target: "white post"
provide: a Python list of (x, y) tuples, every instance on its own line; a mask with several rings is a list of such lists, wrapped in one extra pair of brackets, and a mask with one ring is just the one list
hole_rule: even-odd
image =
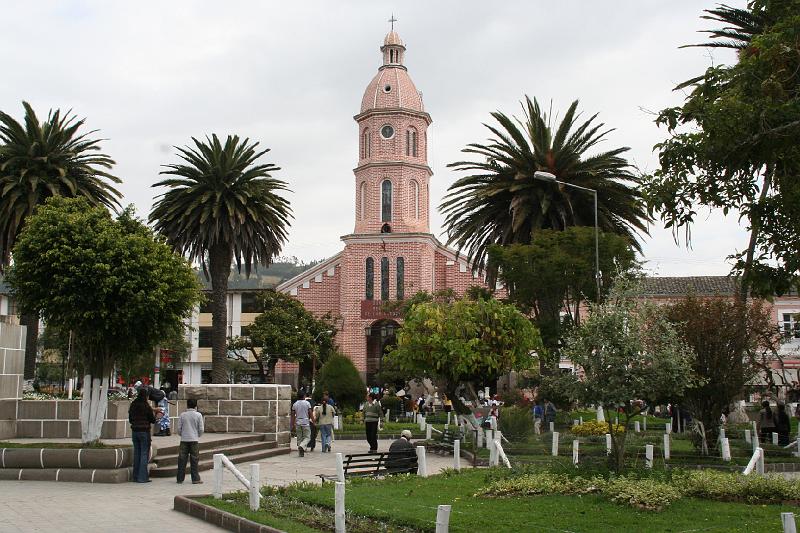
[(612, 452), (612, 438), (611, 434), (607, 433), (605, 436), (606, 445), (607, 455), (610, 455)]
[(646, 446), (646, 460), (645, 467), (651, 469), (653, 468), (653, 459), (654, 449), (653, 445), (649, 444), (647, 445)]
[(722, 460), (728, 462), (731, 460), (731, 455), (729, 442), (729, 438), (723, 438), (721, 444), (721, 448)]
[(451, 412), (447, 412), (447, 420), (446, 424), (448, 427), (451, 422)]
[(67, 381), (67, 398), (71, 400), (73, 395), (73, 380), (74, 379), (70, 378)]
[(222, 462), (223, 454), (213, 454), (213, 497), (216, 499), (221, 499), (222, 495), (223, 471), (223, 466)]
[(604, 411), (602, 406), (598, 405), (596, 409), (596, 418), (598, 422), (605, 422), (605, 418)]
[(583, 422), (583, 417), (581, 417), (583, 416), (579, 417), (579, 422), (582, 426)]
[(745, 442), (749, 444), (750, 442), (751, 444), (751, 437), (750, 430), (748, 429), (746, 430), (744, 430), (744, 434)]
[(390, 415), (391, 411), (390, 410), (387, 410), (386, 414), (385, 412), (385, 422), (388, 423), (390, 422)]
[(643, 431), (647, 432), (647, 417), (646, 414), (643, 418)]
[(339, 430), (340, 428), (340, 420), (338, 415), (334, 415), (333, 424), (333, 429), (335, 430)]
[(451, 510), (451, 505), (438, 505), (437, 513), (435, 533), (448, 533), (449, 529), (449, 518)]
[(555, 423), (551, 421), (550, 423), (549, 421), (549, 430), (550, 432), (554, 432), (555, 430)]
[(574, 419), (573, 422), (573, 426), (577, 426), (579, 424), (579, 420), (578, 419)]
[(343, 462), (343, 453), (336, 453), (336, 465), (337, 481), (344, 483), (345, 481)]
[(552, 456), (556, 456), (558, 455), (559, 433), (557, 432), (553, 432), (552, 435), (552, 451), (551, 449)]
[(426, 424), (426, 429), (425, 427), (426, 433), (426, 440), (431, 440), (432, 436), (432, 427), (430, 424)]
[(758, 448), (758, 458), (756, 466), (756, 469), (757, 473), (762, 475), (765, 473), (764, 462), (764, 452), (763, 448)]
[(417, 474), (421, 477), (428, 477), (426, 459), (426, 450), (424, 446), (418, 446), (416, 447), (418, 462), (418, 470)]
[(663, 437), (663, 443), (664, 457), (665, 461), (669, 460), (670, 458), (670, 435), (666, 432)]
[(460, 471), (460, 440), (456, 438), (453, 442), (454, 450), (454, 468), (456, 471)]
[(489, 459), (489, 466), (497, 466), (499, 463), (499, 455), (495, 439), (490, 437), (487, 432), (487, 443), (489, 447), (490, 456)]
[(786, 512), (781, 514), (781, 518), (783, 530), (783, 533), (797, 533), (796, 525), (794, 513)]
[(484, 447), (484, 433), (482, 428), (477, 428), (476, 430), (477, 440), (476, 438), (477, 444), (477, 448), (481, 448)]
[(249, 503), (251, 511), (258, 511), (260, 504), (260, 491), (261, 487), (260, 478), (260, 466), (258, 463), (250, 464), (250, 472)]
[(666, 425), (666, 432), (667, 434), (671, 434), (672, 432), (672, 424), (671, 419)]
[(640, 423), (639, 421), (635, 421), (635, 432), (638, 433), (640, 432)]
[(619, 425), (619, 419), (618, 414), (615, 418), (615, 425)]
[(484, 396), (487, 401), (490, 399), (490, 389), (489, 387), (485, 387), (484, 390)]
[(720, 428), (719, 433), (719, 437), (720, 442), (724, 439), (726, 438), (725, 430), (724, 428)]
[(752, 431), (753, 439), (754, 443), (759, 441), (759, 436), (757, 428), (757, 424), (756, 421), (752, 421)]
[(491, 436), (491, 432), (490, 428), (485, 430), (485, 435), (484, 444), (487, 449), (491, 449), (491, 440), (492, 440)]
[(345, 533), (346, 529), (345, 498), (345, 484), (342, 482), (336, 482), (335, 489), (335, 533)]
[(573, 440), (572, 452), (573, 458), (573, 463), (576, 467), (577, 466), (579, 462), (579, 440)]
[(423, 416), (419, 416), (418, 418), (420, 431), (425, 431), (426, 427), (426, 423), (424, 418)]
[(772, 437), (772, 444), (774, 445), (778, 445), (778, 433), (774, 432), (771, 433)]

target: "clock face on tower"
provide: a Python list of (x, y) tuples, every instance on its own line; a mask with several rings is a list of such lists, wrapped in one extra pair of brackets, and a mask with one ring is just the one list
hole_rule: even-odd
[(394, 130), (392, 126), (387, 124), (382, 127), (380, 131), (381, 131), (381, 134), (384, 139), (388, 139), (392, 138), (394, 134)]

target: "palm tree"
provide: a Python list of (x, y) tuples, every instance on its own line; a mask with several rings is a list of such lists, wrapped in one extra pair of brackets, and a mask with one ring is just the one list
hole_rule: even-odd
[(768, 9), (764, 6), (747, 8), (748, 9), (735, 8), (721, 3), (717, 8), (703, 11), (708, 14), (700, 17), (702, 18), (727, 24), (727, 26), (718, 29), (701, 31), (716, 40), (700, 44), (686, 45), (682, 47), (699, 47), (728, 48), (738, 50), (743, 50), (750, 46), (751, 42), (754, 37), (763, 33), (764, 29), (774, 21)]
[(631, 171), (628, 163), (621, 155), (630, 149), (623, 147), (590, 155), (585, 153), (597, 145), (611, 131), (595, 121), (597, 114), (579, 124), (578, 101), (573, 102), (554, 132), (550, 124), (551, 117), (541, 109), (537, 101), (527, 97), (523, 106), (525, 121), (512, 118), (498, 111), (491, 114), (500, 126), (485, 125), (494, 134), (487, 144), (469, 144), (462, 152), (476, 154), (481, 160), (454, 162), (447, 166), (470, 174), (457, 180), (450, 188), (440, 208), (446, 216), (445, 227), (449, 237), (448, 244), (453, 244), (460, 250), (467, 250), (470, 260), (478, 267), (485, 267), (487, 247), (493, 244), (529, 244), (536, 230), (594, 225), (594, 208), (592, 195), (553, 183), (544, 182), (534, 178), (535, 171), (545, 171), (554, 174), (558, 180), (597, 190), (600, 230), (626, 236), (636, 249), (641, 249), (637, 239), (639, 233), (647, 233), (648, 214), (637, 189), (640, 180)]
[[(96, 130), (79, 133), (85, 119), (78, 120), (70, 111), (62, 114), (60, 110), (50, 111), (45, 122), (40, 122), (31, 106), (23, 101), (25, 112), (24, 125), (0, 110), (0, 270), (10, 262), (12, 250), (29, 215), (50, 196), (84, 197), (93, 205), (102, 205), (113, 210), (119, 207), (120, 192), (114, 186), (122, 181), (108, 172), (114, 166), (114, 160), (101, 152), (100, 139), (89, 138)], [(21, 317), (22, 324), (27, 326), (24, 378), (34, 378), (39, 323), (37, 311), (25, 310)]]
[(227, 383), (227, 316), (226, 295), (231, 266), (234, 259), (240, 272), (243, 264), (248, 277), (254, 264), (268, 265), (279, 252), (286, 239), (289, 220), (292, 216), (288, 201), (277, 193), (286, 189), (286, 182), (272, 178), (270, 173), (281, 169), (270, 163), (255, 163), (268, 149), (257, 151), (258, 142), (229, 135), (223, 145), (215, 134), (204, 142), (192, 137), (194, 147), (176, 148), (183, 163), (166, 165), (161, 174), (173, 176), (156, 183), (154, 187), (166, 186), (170, 189), (158, 198), (149, 217), (155, 227), (179, 253), (188, 254), (190, 260), (201, 262), (205, 273), (210, 274), (212, 289), (212, 382)]

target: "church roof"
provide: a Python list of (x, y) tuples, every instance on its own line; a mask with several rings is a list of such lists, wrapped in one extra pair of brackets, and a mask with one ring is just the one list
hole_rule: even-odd
[(690, 294), (697, 296), (734, 296), (738, 289), (738, 279), (730, 276), (695, 276), (693, 277), (648, 277), (643, 280), (643, 295), (653, 297), (678, 297)]
[[(360, 113), (376, 109), (406, 109), (424, 113), (424, 107), (421, 95), (415, 86), (403, 64), (402, 56), (398, 50), (398, 59), (391, 61), (387, 59), (388, 52), (384, 54), (384, 64), (370, 82), (367, 87), (362, 98)], [(397, 32), (392, 30), (385, 37), (382, 51), (388, 46), (399, 46), (405, 47)]]
[(400, 38), (398, 33), (393, 30), (386, 34), (384, 41), (384, 46), (393, 45), (404, 46), (403, 42)]

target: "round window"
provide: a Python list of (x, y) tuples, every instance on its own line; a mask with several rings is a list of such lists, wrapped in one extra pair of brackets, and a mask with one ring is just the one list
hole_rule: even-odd
[(389, 139), (393, 137), (394, 135), (394, 130), (392, 126), (387, 124), (382, 127), (380, 131), (381, 131), (381, 134), (384, 139)]
[(383, 89), (385, 91), (383, 92), (389, 93), (391, 90), (391, 86), (389, 85), (385, 85)]

